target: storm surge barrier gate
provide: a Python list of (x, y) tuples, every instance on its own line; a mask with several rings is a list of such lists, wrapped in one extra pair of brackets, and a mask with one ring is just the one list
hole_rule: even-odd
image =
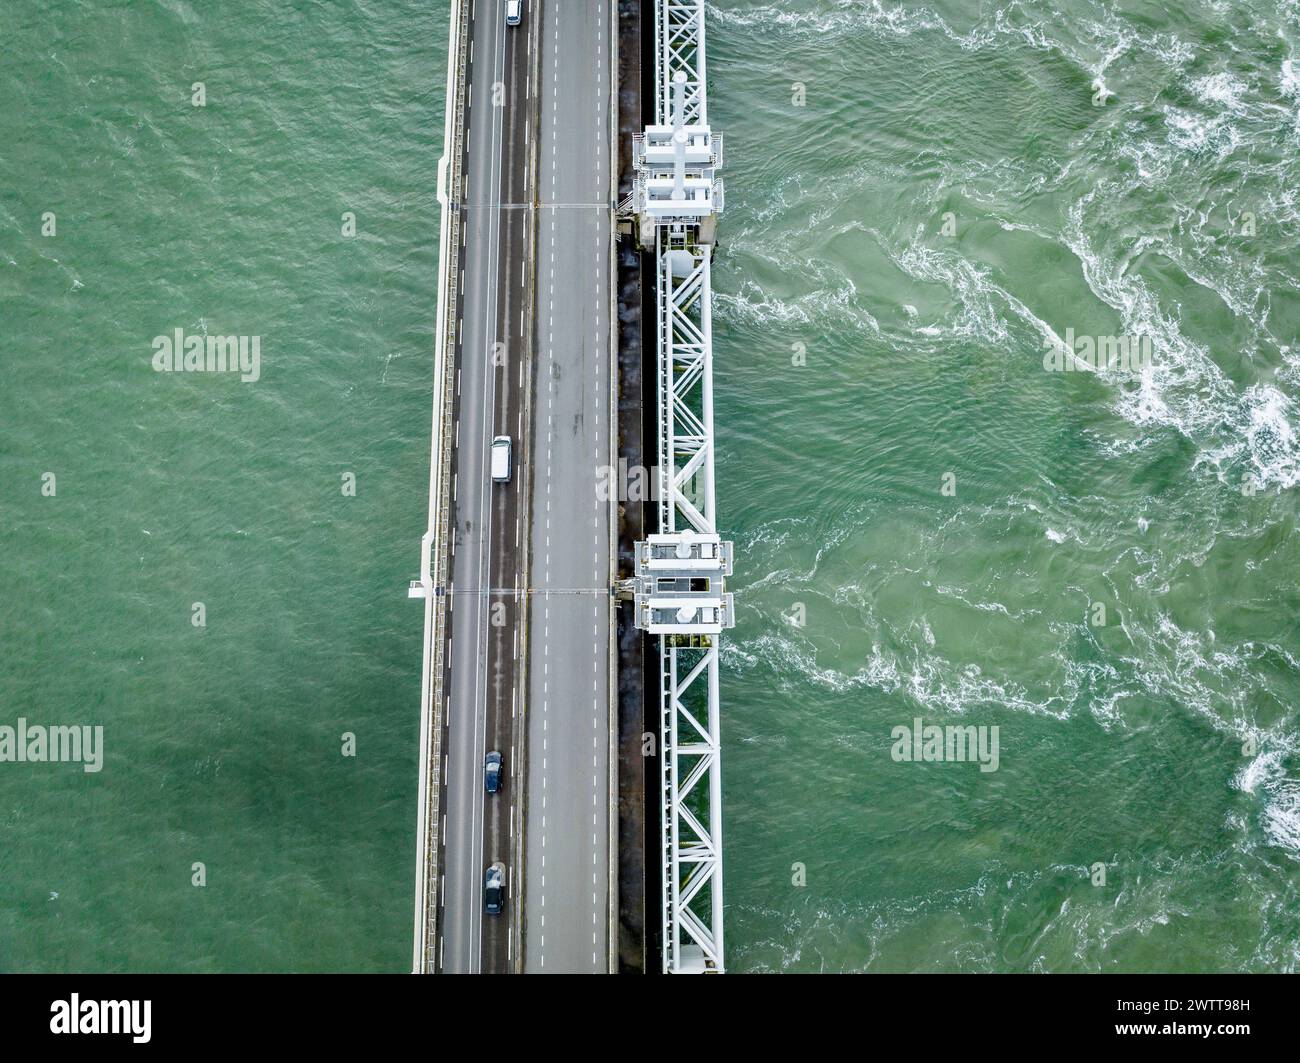
[(719, 659), (721, 633), (734, 625), (733, 601), (725, 583), (732, 570), (732, 543), (722, 541), (716, 529), (710, 269), (725, 189), (717, 173), (723, 162), (723, 140), (708, 124), (704, 0), (657, 0), (654, 8), (655, 68), (654, 122), (633, 138), (634, 184), (619, 213), (634, 218), (639, 242), (655, 258), (658, 434), (658, 531), (636, 545), (634, 575), (620, 586), (621, 596), (633, 601), (637, 626), (658, 641), (660, 667), (662, 962), (666, 973), (722, 973), (724, 968)]

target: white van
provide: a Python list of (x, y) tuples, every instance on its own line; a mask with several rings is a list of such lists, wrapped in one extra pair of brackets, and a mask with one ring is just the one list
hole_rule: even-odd
[(516, 26), (520, 24), (522, 16), (522, 0), (506, 0), (506, 24), (509, 26)]
[(493, 439), (491, 447), (491, 477), (494, 482), (502, 483), (507, 482), (511, 479), (511, 456), (512, 442), (510, 436), (498, 436)]

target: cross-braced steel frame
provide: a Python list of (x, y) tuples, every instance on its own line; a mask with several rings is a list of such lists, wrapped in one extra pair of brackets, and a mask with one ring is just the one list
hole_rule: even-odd
[[(719, 635), (659, 635), (661, 664), (661, 776), (663, 969), (669, 973), (723, 972), (723, 881), (720, 748)], [(717, 533), (715, 507), (710, 262), (713, 246), (701, 242), (697, 224), (662, 221), (656, 234), (659, 467), (659, 531)], [(685, 72), (684, 125), (707, 125), (704, 0), (658, 0), (656, 11), (656, 116), (661, 125), (673, 124), (674, 77)]]
[(656, 0), (656, 114), (659, 125), (672, 124), (672, 78), (679, 70), (687, 74), (685, 125), (707, 125), (707, 99), (704, 0)]

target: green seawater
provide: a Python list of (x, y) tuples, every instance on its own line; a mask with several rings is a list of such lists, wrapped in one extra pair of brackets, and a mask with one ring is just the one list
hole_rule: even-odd
[[(720, 514), (736, 544), (738, 625), (724, 651), (724, 787), (728, 961), (740, 971), (1292, 971), (1300, 960), (1300, 766), (1297, 491), (1300, 486), (1300, 4), (1280, 3), (1021, 3), (718, 0), (710, 9), (710, 121), (726, 134), (726, 211), (714, 273)], [(895, 760), (891, 730), (915, 721), (999, 728), (1000, 766)], [(1153, 357), (1143, 373), (1045, 371), (1045, 340), (1072, 335), (1148, 337)]]
[[(710, 121), (726, 133), (727, 208), (714, 270), (719, 510), (737, 549), (738, 626), (724, 646), (723, 716), (728, 964), (733, 971), (1293, 970), (1300, 959), (1300, 657), (1296, 490), (1300, 485), (1300, 4), (1003, 3), (717, 0), (709, 6)], [(0, 970), (404, 970), (409, 966), (421, 609), (405, 598), (425, 520), (447, 3), (8, 2), (0, 13), (0, 720), (104, 726), (105, 766), (0, 764)], [(151, 340), (174, 331), (261, 336), (261, 379), (154, 373)], [(923, 722), (1000, 728), (999, 766), (894, 761), (892, 729)], [(1154, 356), (1145, 376), (1044, 371), (1045, 337), (1149, 335)], [(1096, 77), (1115, 95), (1094, 107)]]
[[(92, 775), (71, 764), (0, 764), (0, 970), (409, 970), (422, 608), (406, 598), (426, 520), (437, 243), (436, 161), (442, 150), (448, 3), (354, 3), (10, 0), (0, 8), (0, 723), (103, 725), (104, 768)], [(180, 328), (188, 334), (260, 336), (261, 378), (154, 372), (152, 339)], [(205, 83), (206, 107), (192, 106), (194, 82)], [(343, 236), (344, 212), (356, 214), (356, 237)], [(341, 756), (345, 733), (355, 734), (356, 757)], [(206, 886), (192, 886), (195, 862), (206, 865)], [(55, 214), (56, 236), (42, 236), (44, 213)], [(192, 624), (194, 602), (204, 603), (206, 627)], [(355, 498), (343, 494), (343, 473), (355, 474)], [(42, 494), (44, 473), (54, 472), (55, 496)]]

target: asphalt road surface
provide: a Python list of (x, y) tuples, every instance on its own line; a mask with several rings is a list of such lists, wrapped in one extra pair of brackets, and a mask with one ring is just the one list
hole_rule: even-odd
[[(598, 470), (610, 464), (611, 384), (610, 322), (612, 2), (606, 0), (530, 0), (519, 27), (506, 27), (503, 2), (473, 0), (464, 186), (459, 191), (463, 239), (458, 265), (460, 290), (454, 407), (453, 520), (443, 808), (439, 970), (452, 973), (608, 971), (610, 742), (609, 677), (612, 621), (609, 501), (597, 494)], [(507, 868), (507, 909), (497, 916), (484, 913), (483, 886), (486, 867), (500, 860)], [(489, 480), (490, 442), (500, 434), (513, 439), (513, 476), (505, 485)], [(484, 757), (492, 749), (505, 755), (505, 783), (496, 796), (484, 793)]]
[[(524, 690), (520, 689), (528, 490), (525, 407), (532, 304), (532, 213), (513, 205), (529, 201), (530, 128), (537, 124), (529, 86), (529, 27), (506, 27), (503, 2), (475, 0), (471, 22), (465, 182), (459, 193), (464, 238), (459, 260), (461, 292), (454, 417), (452, 554), (444, 781), (443, 866), (440, 970), (451, 973), (506, 973), (518, 961), (520, 940), (516, 917), (520, 880), (516, 848), (520, 823), (515, 768), (519, 763)], [(499, 916), (484, 913), (485, 868), (497, 860), (506, 865), (507, 905)], [(499, 434), (513, 438), (514, 474), (507, 484), (492, 483), (489, 473), (491, 440)], [(504, 754), (504, 786), (495, 796), (484, 792), (484, 758), (493, 749)]]
[(612, 619), (609, 502), (597, 495), (597, 469), (610, 464), (611, 329), (610, 292), (612, 137), (610, 119), (614, 6), (610, 0), (547, 0), (533, 26), (540, 53), (537, 194), (536, 377), (532, 400), (533, 440), (531, 595), (529, 627), (529, 763), (525, 873), (525, 967), (528, 972), (603, 972), (608, 970), (609, 887), (609, 648)]

